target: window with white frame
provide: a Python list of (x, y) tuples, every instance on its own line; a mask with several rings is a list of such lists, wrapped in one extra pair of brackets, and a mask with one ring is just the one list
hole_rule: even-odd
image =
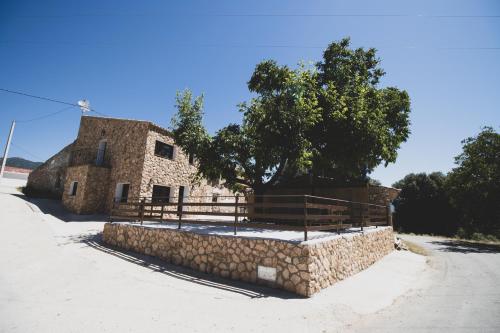
[(115, 202), (127, 203), (130, 185), (131, 184), (126, 183), (118, 183), (116, 187), (115, 194)]

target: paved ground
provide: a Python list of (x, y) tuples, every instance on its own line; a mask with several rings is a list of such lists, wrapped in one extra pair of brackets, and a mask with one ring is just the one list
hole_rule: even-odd
[(500, 332), (500, 246), (486, 245), (478, 245), (436, 237), (414, 236), (403, 236), (403, 238), (420, 245), (430, 251), (431, 283), (425, 288), (411, 292), (397, 300), (394, 305), (379, 312), (365, 317), (352, 327), (354, 331), (385, 332)]
[(28, 174), (24, 173), (13, 172), (9, 172), (5, 171), (3, 177), (9, 179), (14, 179), (27, 180), (28, 176)]
[[(366, 270), (325, 290), (311, 299), (303, 299), (284, 292), (211, 278), (207, 275), (171, 266), (144, 256), (115, 251), (102, 245), (97, 236), (103, 224), (98, 218), (76, 220), (70, 215), (65, 215), (50, 201), (37, 201), (35, 206), (13, 191), (15, 184), (0, 185), (0, 245), (0, 332), (47, 332), (118, 331), (133, 332), (172, 331), (303, 332), (372, 331), (373, 327), (385, 331), (391, 329), (401, 331), (432, 329), (458, 331), (449, 327), (458, 327), (466, 331), (498, 331), (499, 294), (494, 283), (498, 281), (499, 255), (496, 251), (473, 253), (441, 251), (449, 247), (434, 244), (437, 260), (428, 266), (424, 257), (407, 252), (394, 252)], [(463, 255), (462, 259), (446, 259)]]

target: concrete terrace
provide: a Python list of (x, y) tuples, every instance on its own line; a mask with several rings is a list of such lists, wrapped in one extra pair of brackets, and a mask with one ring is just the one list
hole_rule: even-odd
[[(329, 232), (321, 231), (314, 231), (308, 232), (308, 240), (304, 242), (304, 233), (301, 231), (295, 231), (262, 229), (239, 227), (237, 229), (237, 235), (234, 235), (234, 228), (229, 226), (223, 226), (196, 224), (191, 224), (188, 222), (182, 222), (180, 231), (206, 235), (215, 235), (231, 237), (237, 237), (255, 239), (259, 239), (280, 240), (293, 243), (311, 244), (344, 237), (348, 238), (365, 233), (369, 233), (387, 228), (388, 227), (365, 227), (363, 232), (358, 228), (352, 228), (343, 230), (338, 235), (336, 231)], [(165, 222), (161, 223), (148, 221), (144, 221), (143, 228), (153, 228), (178, 230), (178, 222)], [(112, 222), (122, 224), (129, 224), (137, 226), (139, 222)]]

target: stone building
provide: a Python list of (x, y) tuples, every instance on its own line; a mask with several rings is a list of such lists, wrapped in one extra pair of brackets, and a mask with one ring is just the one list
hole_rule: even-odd
[[(43, 185), (45, 190), (62, 193), (62, 204), (71, 211), (79, 214), (106, 213), (110, 212), (113, 202), (135, 200), (145, 197), (168, 201), (187, 196), (198, 197), (204, 196), (208, 197), (233, 194), (228, 190), (217, 184), (210, 184), (205, 180), (194, 180), (197, 170), (195, 158), (187, 155), (176, 145), (169, 131), (148, 121), (143, 121), (87, 116), (82, 116), (78, 135), (75, 141), (35, 170), (29, 177), (27, 187), (37, 191)], [(57, 171), (50, 169), (52, 164), (57, 164)], [(61, 176), (62, 184), (58, 181), (54, 174)]]
[(62, 197), (66, 172), (73, 144), (71, 143), (64, 148), (30, 173), (28, 177), (28, 182), (27, 193), (28, 195), (48, 197), (61, 199)]

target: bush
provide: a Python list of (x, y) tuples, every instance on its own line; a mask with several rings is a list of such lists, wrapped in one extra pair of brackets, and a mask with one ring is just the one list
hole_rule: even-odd
[(423, 173), (417, 174), (409, 174), (403, 179), (393, 184), (393, 187), (400, 188), (401, 192), (399, 196), (394, 202), (395, 209), (394, 220), (395, 228), (407, 232), (414, 232), (418, 234), (434, 234), (450, 236), (454, 235), (457, 230), (457, 219), (455, 210), (451, 206), (444, 187), (446, 176), (439, 172), (428, 174)]
[(484, 234), (478, 232), (474, 232), (471, 237), (472, 240), (477, 241), (484, 241), (486, 238)]
[(465, 239), (469, 238), (469, 234), (470, 235), (464, 228), (460, 227), (461, 228), (458, 228), (457, 232), (455, 236), (455, 237), (463, 239)]

